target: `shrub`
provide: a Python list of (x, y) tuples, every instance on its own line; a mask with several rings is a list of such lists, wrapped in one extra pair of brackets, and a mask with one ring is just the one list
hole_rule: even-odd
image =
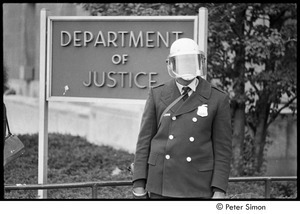
[[(67, 183), (97, 181), (122, 180), (131, 180), (131, 176), (126, 168), (133, 162), (134, 155), (121, 150), (117, 150), (107, 146), (100, 146), (89, 143), (86, 139), (78, 136), (55, 134), (49, 134), (48, 169), (48, 183)], [(26, 184), (38, 184), (38, 134), (29, 135), (25, 135), (19, 135), (19, 137), (24, 144), (26, 149), (25, 154), (21, 156), (13, 162), (5, 165), (4, 176), (5, 185)], [(48, 190), (48, 198), (61, 199), (84, 198), (91, 198), (91, 188), (71, 189), (60, 189)], [(100, 188), (98, 190), (98, 198), (131, 198), (131, 187)], [(5, 192), (5, 198), (29, 199), (33, 199), (37, 197), (37, 190), (22, 190), (18, 191)], [(120, 170), (118, 175), (112, 175), (112, 171), (117, 168)]]

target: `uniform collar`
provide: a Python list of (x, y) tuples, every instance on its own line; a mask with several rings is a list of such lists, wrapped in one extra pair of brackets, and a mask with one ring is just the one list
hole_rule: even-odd
[(182, 100), (181, 104), (182, 103), (178, 108), (174, 110), (174, 116), (176, 116), (192, 111), (198, 107), (204, 104), (208, 104), (208, 100), (211, 94), (211, 85), (206, 80), (199, 77), (198, 81), (198, 85), (195, 92), (193, 92), (187, 100), (183, 102)]
[[(195, 108), (200, 105), (202, 104), (206, 104), (211, 94), (211, 84), (209, 83), (204, 79), (200, 77), (197, 78), (198, 85), (197, 83), (196, 87), (196, 91), (191, 94), (192, 97), (186, 100), (184, 106), (191, 104), (191, 108)], [(170, 105), (173, 101), (181, 95), (181, 94), (178, 89), (179, 89), (176, 81), (173, 77), (171, 80), (165, 83), (160, 95), (160, 99), (166, 106)], [(188, 111), (187, 107), (182, 109), (182, 110), (177, 113), (180, 113)], [(170, 111), (174, 112), (178, 109), (173, 107)], [(174, 106), (177, 107), (175, 106), (180, 106), (183, 102), (179, 102), (180, 103)]]
[[(186, 85), (190, 88), (191, 88), (192, 91), (195, 92), (197, 87), (199, 83), (199, 80), (197, 78), (193, 78), (195, 79), (188, 85)], [(182, 85), (176, 81), (176, 84), (178, 88), (180, 93), (182, 92), (182, 88), (186, 86)]]

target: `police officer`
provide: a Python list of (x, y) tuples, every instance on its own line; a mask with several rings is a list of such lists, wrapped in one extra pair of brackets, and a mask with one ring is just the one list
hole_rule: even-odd
[(225, 198), (228, 182), (232, 152), (231, 137), (231, 124), (229, 98), (226, 93), (213, 86), (205, 80), (206, 75), (205, 64), (205, 57), (194, 40), (186, 38), (182, 38), (175, 41), (171, 46), (167, 64), (168, 71), (172, 79), (166, 83), (150, 88), (143, 115), (135, 153), (133, 177), (133, 193), (136, 198)]

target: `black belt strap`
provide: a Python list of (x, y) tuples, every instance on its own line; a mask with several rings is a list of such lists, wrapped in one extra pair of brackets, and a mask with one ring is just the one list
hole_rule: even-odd
[(161, 115), (158, 126), (159, 127), (161, 123), (163, 116), (177, 103), (186, 95), (184, 94), (183, 94), (175, 100), (165, 109)]

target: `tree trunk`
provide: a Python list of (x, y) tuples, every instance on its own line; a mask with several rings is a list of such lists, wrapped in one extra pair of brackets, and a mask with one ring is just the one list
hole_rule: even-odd
[(235, 49), (236, 54), (236, 58), (235, 69), (232, 75), (234, 80), (233, 89), (235, 95), (232, 101), (232, 106), (234, 110), (233, 113), (233, 133), (232, 137), (233, 151), (233, 166), (235, 170), (236, 176), (242, 175), (243, 171), (243, 148), (245, 136), (245, 106), (246, 101), (245, 90), (245, 84), (244, 80), (245, 70), (245, 50), (243, 46), (240, 46)]
[(237, 59), (235, 75), (234, 86), (233, 88), (235, 96), (232, 100), (233, 116), (232, 114), (233, 122), (233, 133), (232, 137), (233, 151), (233, 164), (235, 175), (238, 176), (242, 175), (243, 169), (243, 148), (245, 136), (245, 104), (246, 100), (245, 93), (244, 72), (244, 50), (240, 48), (236, 51), (238, 56)]
[[(244, 83), (246, 67), (245, 66), (245, 47), (242, 45), (234, 45), (233, 48), (235, 52), (236, 56), (233, 68), (234, 67), (231, 78), (233, 79), (233, 90), (235, 95), (233, 99), (232, 99), (234, 111), (233, 115), (233, 133), (232, 137), (233, 151), (233, 166), (235, 169), (236, 175), (238, 176), (242, 175), (243, 171), (243, 148), (245, 136), (245, 106), (246, 101), (245, 90), (245, 81)], [(244, 34), (245, 28), (244, 22), (246, 10), (245, 8), (240, 10), (236, 13), (236, 22), (240, 24), (232, 24), (231, 28), (235, 34), (236, 38), (242, 38)]]
[(233, 153), (233, 166), (235, 170), (234, 171), (234, 176), (239, 176), (242, 174), (243, 168), (243, 163), (241, 158), (244, 156), (242, 154), (243, 148), (245, 129), (245, 104), (237, 103), (237, 102), (233, 104), (233, 116), (232, 114), (233, 122), (233, 133), (232, 137)]
[(264, 161), (264, 151), (266, 143), (267, 129), (267, 127), (268, 113), (270, 109), (270, 105), (267, 101), (267, 99), (262, 99), (258, 102), (260, 102), (259, 108), (260, 110), (257, 119), (258, 121), (256, 130), (254, 138), (255, 152), (254, 156), (255, 160), (254, 165), (255, 166), (255, 170), (258, 174), (262, 173), (262, 168)]

